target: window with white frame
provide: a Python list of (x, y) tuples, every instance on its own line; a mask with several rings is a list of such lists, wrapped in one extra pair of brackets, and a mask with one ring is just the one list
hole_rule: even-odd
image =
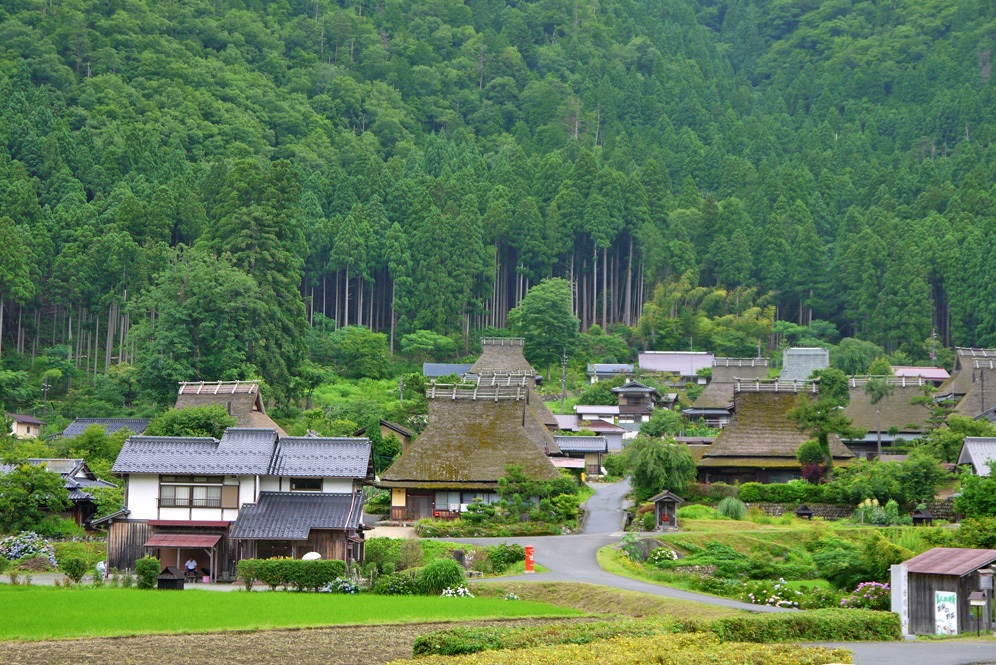
[(160, 479), (160, 507), (221, 508), (223, 476), (194, 476), (162, 475)]

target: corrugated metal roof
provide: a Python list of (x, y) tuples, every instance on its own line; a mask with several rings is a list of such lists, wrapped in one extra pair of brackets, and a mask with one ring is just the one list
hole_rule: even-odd
[(814, 370), (829, 368), (829, 350), (818, 347), (796, 347), (786, 349), (783, 355), (783, 368), (779, 376), (780, 380), (807, 380)]
[(587, 369), (588, 374), (610, 375), (615, 374), (628, 374), (633, 372), (634, 368), (633, 364), (592, 363), (594, 364), (588, 364)]
[(599, 405), (575, 405), (574, 409), (576, 413), (581, 414), (610, 415), (619, 415), (619, 406)]
[(985, 476), (989, 475), (988, 461), (996, 460), (996, 437), (966, 437), (957, 461), (957, 465), (969, 464), (973, 467), (973, 471), (976, 475)]
[(164, 547), (187, 548), (210, 548), (216, 546), (222, 535), (206, 534), (189, 534), (159, 533), (153, 535), (150, 539), (145, 542), (144, 547)]
[(331, 493), (288, 493), (262, 492), (257, 503), (243, 506), (238, 519), (231, 529), (230, 538), (238, 539), (307, 540), (312, 529), (323, 529), (340, 530), (361, 528), (362, 522), (363, 494)]
[(554, 436), (555, 440), (561, 451), (568, 453), (573, 452), (607, 452), (607, 442), (604, 436)]
[(947, 380), (950, 376), (948, 372), (944, 368), (934, 367), (908, 366), (893, 366), (892, 369), (894, 375), (898, 377), (914, 377), (918, 376), (932, 381), (941, 380)]
[(423, 375), (428, 378), (437, 378), (445, 376), (454, 375), (460, 376), (470, 372), (474, 364), (466, 363), (461, 363), (457, 364), (451, 363), (423, 363)]
[(6, 413), (5, 415), (16, 422), (25, 424), (36, 425), (42, 425), (46, 424), (44, 421), (32, 416), (24, 414)]
[(712, 367), (714, 359), (713, 353), (703, 352), (659, 351), (647, 351), (639, 354), (639, 367), (644, 370), (662, 372), (669, 372), (679, 374), (683, 376), (694, 376), (699, 369)]
[(962, 576), (973, 572), (978, 569), (996, 562), (996, 550), (988, 549), (934, 548), (905, 562), (906, 567), (909, 573)]

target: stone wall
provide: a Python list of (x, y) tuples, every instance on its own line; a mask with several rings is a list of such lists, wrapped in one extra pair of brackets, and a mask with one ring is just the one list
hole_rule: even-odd
[[(813, 516), (833, 521), (848, 518), (854, 513), (855, 507), (850, 505), (832, 504), (806, 504), (813, 512)], [(957, 521), (957, 516), (953, 506), (954, 500), (950, 497), (943, 500), (926, 503), (926, 509), (937, 519), (941, 519), (951, 522)], [(786, 512), (794, 512), (798, 504), (764, 503), (758, 502), (746, 504), (750, 507), (756, 507), (760, 509), (767, 515), (775, 517), (781, 516)]]

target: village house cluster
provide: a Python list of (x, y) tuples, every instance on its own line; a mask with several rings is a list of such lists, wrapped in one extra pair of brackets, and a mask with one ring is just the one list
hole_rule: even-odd
[[(176, 409), (220, 403), (238, 422), (220, 438), (146, 436), (144, 419), (77, 419), (62, 435), (76, 436), (95, 423), (110, 433), (126, 427), (131, 433), (112, 469), (124, 484), (125, 508), (92, 522), (93, 496), (86, 489), (101, 484), (82, 460), (30, 460), (63, 474), (72, 504), (69, 514), (81, 524), (108, 529), (108, 566), (129, 570), (137, 559), (151, 554), (168, 566), (196, 560), (198, 578), (231, 580), (238, 560), (251, 557), (300, 556), (310, 552), (347, 562), (364, 559), (364, 486), (390, 490), (390, 521), (408, 525), (422, 518), (455, 519), (474, 501), (497, 502), (499, 480), (513, 464), (532, 480), (555, 480), (563, 469), (598, 477), (605, 454), (622, 448), (658, 408), (675, 408), (677, 391), (664, 393), (635, 379), (650, 375), (656, 384), (677, 388), (692, 382), (705, 387), (692, 405), (682, 412), (684, 419), (720, 430), (717, 436), (676, 437), (690, 447), (701, 482), (786, 482), (801, 476), (796, 450), (809, 437), (786, 415), (801, 396), (816, 399), (819, 384), (810, 379), (813, 371), (830, 366), (826, 349), (787, 349), (779, 378), (769, 380), (769, 361), (762, 358), (725, 358), (702, 352), (643, 352), (637, 364), (594, 364), (587, 368), (591, 383), (625, 376), (624, 384), (613, 389), (618, 406), (576, 406), (573, 414), (554, 415), (537, 391), (538, 375), (525, 358), (523, 339), (484, 338), (481, 357), (471, 365), (426, 363), (428, 421), (419, 437), (397, 423), (381, 421), (381, 432), (399, 437), (402, 454), (378, 479), (374, 474), (370, 441), (362, 429), (351, 437), (289, 436), (267, 416), (257, 381), (182, 383), (177, 390)], [(830, 448), (835, 464), (876, 456), (880, 445), (918, 438), (926, 431), (929, 409), (913, 400), (929, 385), (935, 388), (935, 399), (952, 400), (956, 413), (975, 418), (996, 419), (996, 350), (957, 348), (953, 375), (934, 367), (895, 367), (890, 377), (875, 377), (890, 383), (889, 395), (873, 404), (865, 386), (873, 377), (848, 377), (850, 401), (844, 413), (864, 435), (853, 440), (830, 435)], [(996, 440), (969, 437), (958, 461), (986, 474), (988, 460), (996, 457)], [(673, 525), (678, 497), (666, 492), (656, 498), (661, 525)], [(11, 413), (18, 436), (34, 436), (43, 422)], [(460, 380), (443, 384), (440, 378), (455, 375)]]

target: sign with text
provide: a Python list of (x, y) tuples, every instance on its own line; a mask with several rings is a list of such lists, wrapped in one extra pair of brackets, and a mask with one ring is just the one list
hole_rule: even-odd
[(953, 592), (949, 592), (935, 591), (935, 633), (939, 635), (952, 635), (957, 634), (957, 594)]

